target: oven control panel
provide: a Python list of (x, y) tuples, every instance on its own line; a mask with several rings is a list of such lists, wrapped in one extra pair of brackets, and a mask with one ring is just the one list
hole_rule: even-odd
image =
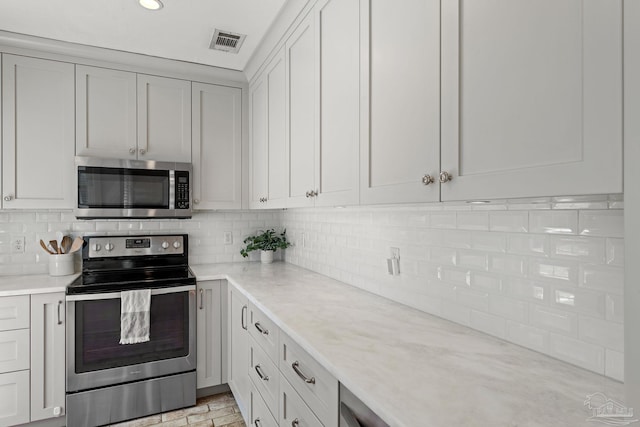
[(180, 235), (150, 235), (148, 236), (116, 236), (86, 237), (88, 240), (88, 258), (123, 257), (177, 254), (184, 254), (184, 236)]

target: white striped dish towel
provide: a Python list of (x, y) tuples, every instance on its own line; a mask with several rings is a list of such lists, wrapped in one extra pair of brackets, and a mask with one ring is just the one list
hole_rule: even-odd
[(121, 336), (119, 344), (131, 344), (147, 342), (150, 340), (150, 315), (151, 293), (151, 289), (143, 289), (143, 290), (121, 291)]

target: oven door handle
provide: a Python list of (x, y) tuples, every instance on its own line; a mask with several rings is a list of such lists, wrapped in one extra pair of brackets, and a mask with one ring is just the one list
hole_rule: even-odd
[[(113, 292), (109, 293), (84, 294), (76, 295), (67, 295), (66, 298), (67, 301), (84, 301), (95, 300), (114, 299), (118, 299), (122, 296), (120, 292)], [(158, 295), (194, 291), (194, 293), (196, 289), (196, 285), (189, 285), (185, 286), (162, 288), (151, 289), (151, 296)]]

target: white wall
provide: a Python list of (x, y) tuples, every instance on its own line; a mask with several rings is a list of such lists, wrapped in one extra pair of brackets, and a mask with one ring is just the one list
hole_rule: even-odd
[[(516, 200), (488, 205), (435, 204), (394, 207), (365, 207), (286, 210), (282, 215), (282, 225), (295, 245), (285, 251), (287, 261), (435, 315), (443, 317), (619, 380), (623, 379), (623, 203), (620, 196), (584, 197)], [(400, 276), (391, 276), (387, 274), (386, 259), (392, 246), (400, 248)]]

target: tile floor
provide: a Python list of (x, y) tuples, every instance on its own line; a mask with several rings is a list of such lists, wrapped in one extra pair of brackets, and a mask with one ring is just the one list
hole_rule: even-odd
[(177, 427), (182, 426), (205, 427), (246, 427), (232, 394), (228, 392), (198, 399), (194, 407), (187, 408), (112, 425), (119, 427)]

